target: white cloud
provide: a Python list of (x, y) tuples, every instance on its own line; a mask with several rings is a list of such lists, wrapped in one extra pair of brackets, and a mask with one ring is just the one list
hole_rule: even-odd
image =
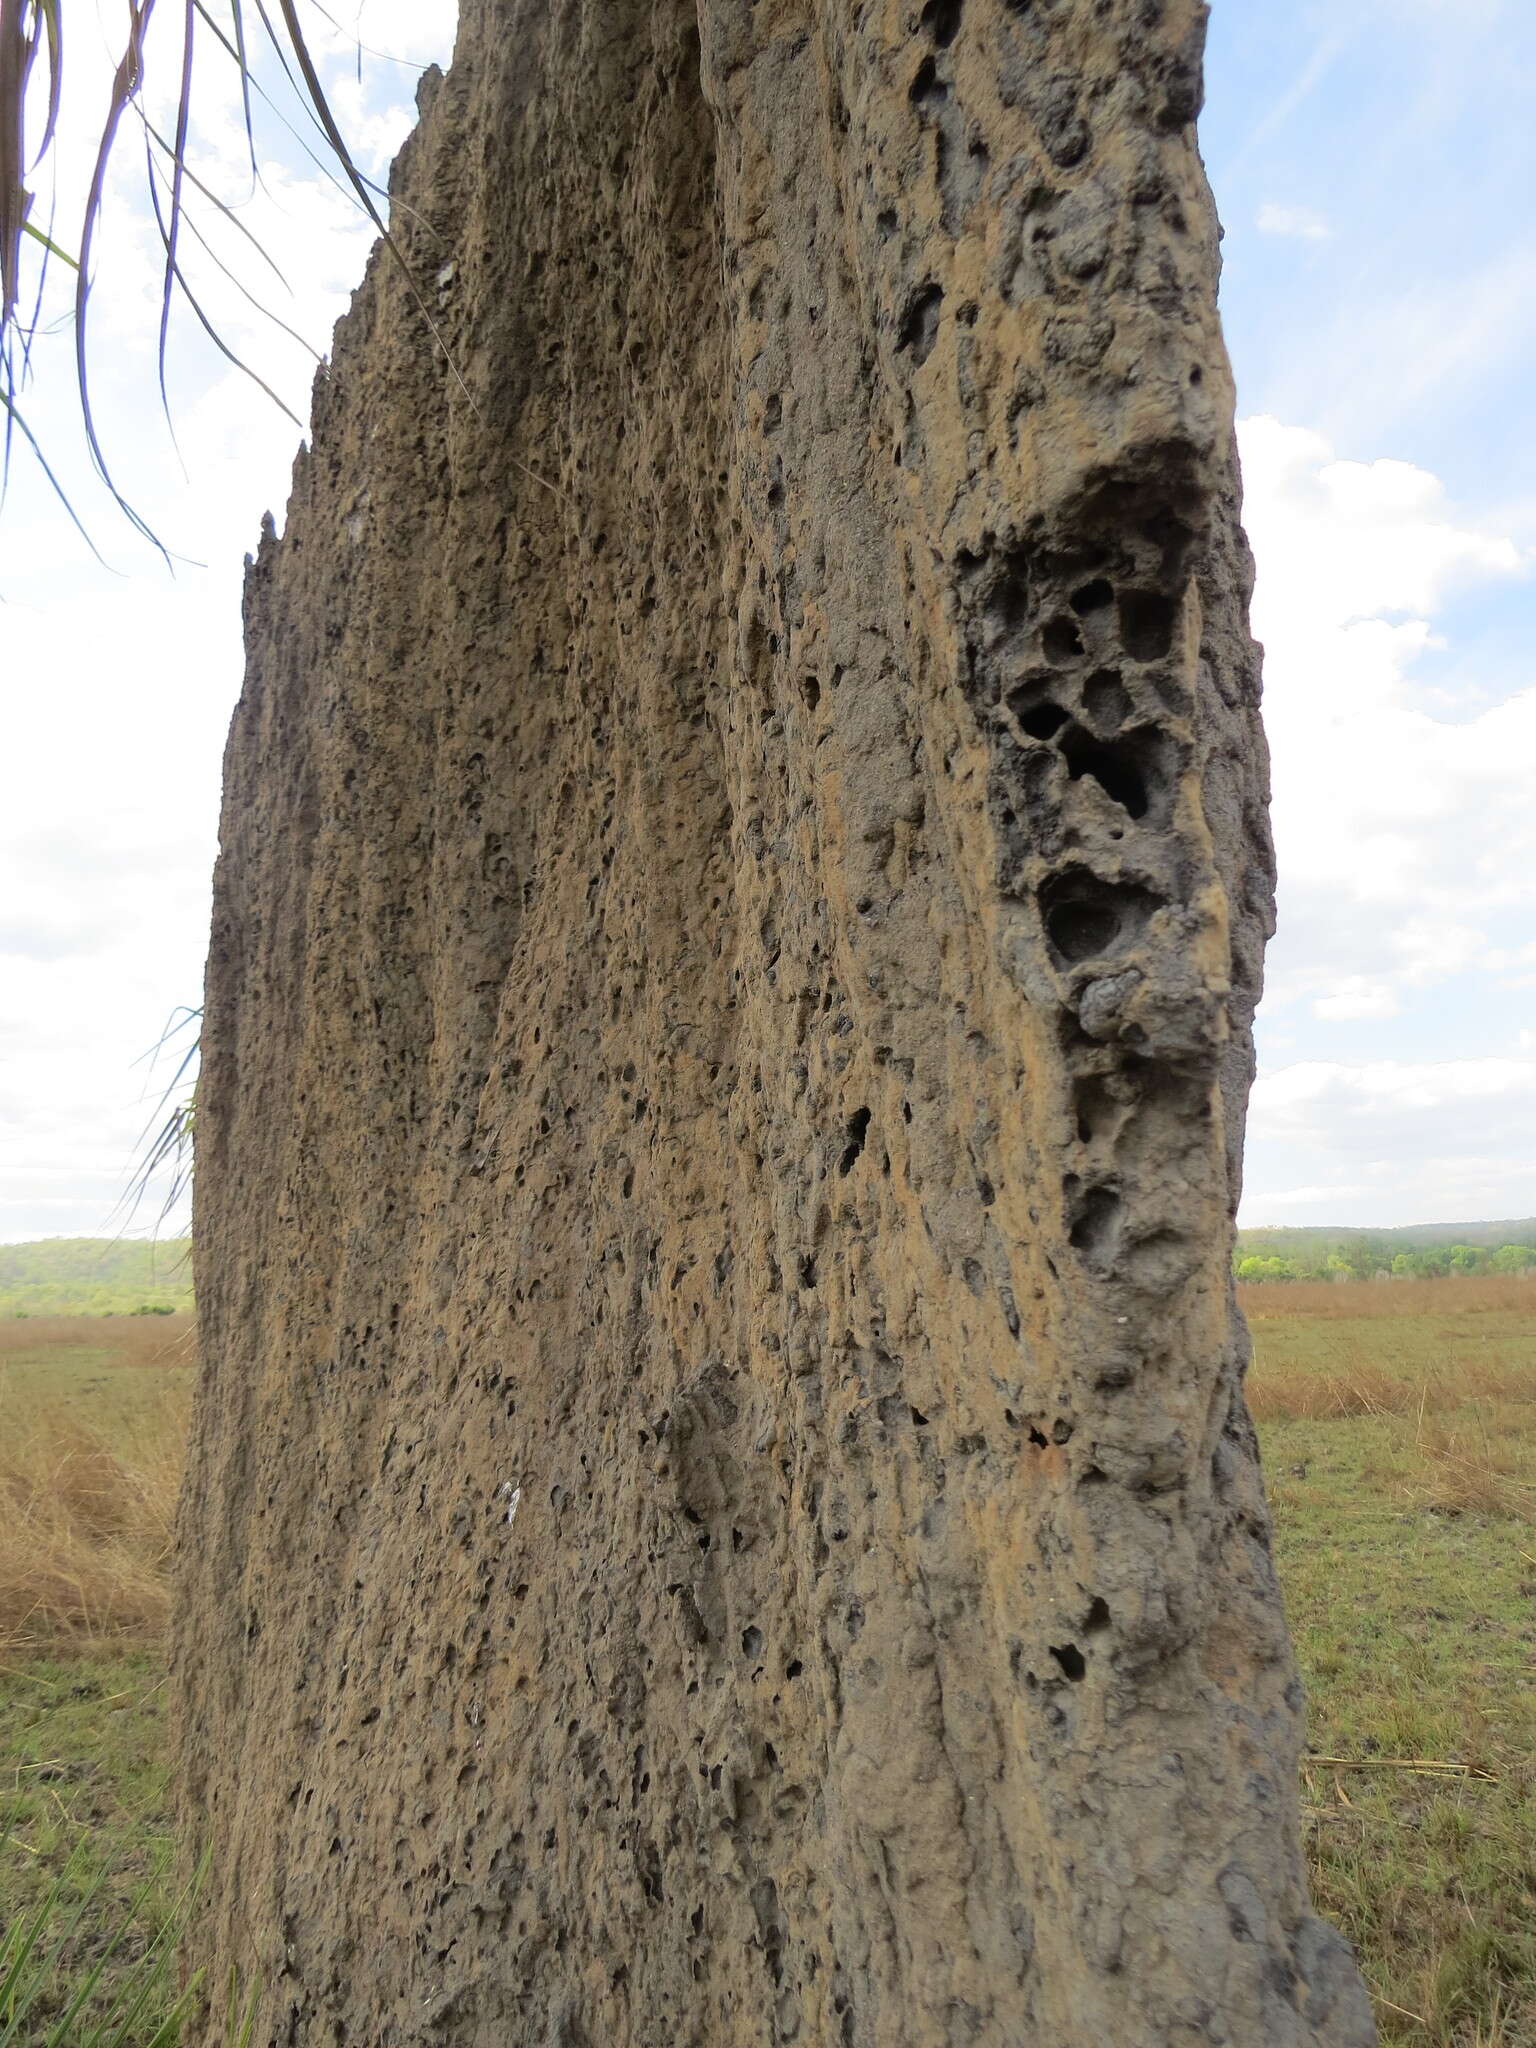
[(1256, 222), (1259, 232), (1276, 237), (1318, 242), (1330, 239), (1333, 231), (1324, 216), (1309, 208), (1270, 203), (1260, 206)]
[(1358, 1021), (1389, 1018), (1399, 1014), (1402, 1006), (1398, 998), (1389, 986), (1358, 975), (1349, 975), (1331, 994), (1316, 998), (1312, 1004), (1313, 1014), (1319, 1018), (1331, 1021)]
[(1384, 1020), (1402, 1012), (1414, 992), (1430, 990), (1536, 936), (1536, 686), (1456, 723), (1433, 714), (1444, 707), (1426, 685), (1436, 615), (1465, 591), (1518, 582), (1530, 566), (1510, 539), (1449, 516), (1438, 479), (1407, 462), (1340, 462), (1322, 436), (1262, 417), (1242, 423), (1247, 522), (1257, 558), (1254, 628), (1266, 645), (1265, 714), (1274, 763), (1274, 823), (1281, 880), (1281, 929), (1272, 964), (1270, 1013), (1304, 1000), (1324, 1022)]
[(307, 30), (313, 51), (322, 50), (347, 62), (354, 62), (358, 44), (366, 56), (397, 65), (412, 89), (418, 69), (432, 62), (445, 63), (451, 46), (458, 13), (457, 0), (353, 0), (353, 4), (330, 8), (330, 21), (311, 5)]
[(1295, 622), (1315, 630), (1393, 614), (1430, 615), (1453, 589), (1480, 579), (1518, 575), (1523, 567), (1521, 553), (1507, 536), (1479, 531), (1446, 517), (1444, 487), (1434, 475), (1408, 462), (1386, 458), (1368, 463), (1337, 459), (1326, 436), (1261, 415), (1240, 423), (1249, 530), (1258, 554), (1261, 582), (1255, 619), (1272, 637), (1291, 623), (1295, 599), (1304, 599), (1305, 617)]
[(1255, 1087), (1250, 1116), (1249, 1176), (1242, 1221), (1260, 1225), (1275, 1208), (1309, 1207), (1321, 1221), (1387, 1224), (1505, 1218), (1536, 1213), (1536, 1058), (1430, 1062), (1380, 1061), (1357, 1065), (1318, 1061), (1299, 1063), (1262, 1074)]
[(1390, 1046), (1533, 1050), (1519, 1006), (1536, 969), (1536, 681), (1490, 705), (1477, 687), (1440, 688), (1434, 665), (1459, 606), (1483, 593), (1519, 592), (1532, 564), (1504, 533), (1451, 511), (1436, 477), (1404, 461), (1341, 462), (1324, 436), (1261, 417), (1241, 423), (1248, 524), (1256, 555), (1255, 630), (1266, 646), (1265, 716), (1272, 752), (1280, 917), (1259, 1037), (1294, 1062), (1260, 1079), (1250, 1125), (1246, 1220), (1261, 1221), (1268, 1210), (1308, 1211), (1322, 1221), (1445, 1220), (1536, 1211), (1536, 1064), (1528, 1059), (1386, 1059), (1345, 1066), (1334, 1055)]

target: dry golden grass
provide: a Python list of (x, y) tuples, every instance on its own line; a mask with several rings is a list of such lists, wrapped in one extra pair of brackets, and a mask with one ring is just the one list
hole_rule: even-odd
[(1368, 1363), (1359, 1362), (1338, 1373), (1320, 1373), (1299, 1369), (1255, 1373), (1247, 1386), (1249, 1407), (1256, 1421), (1295, 1420), (1347, 1420), (1369, 1415), (1402, 1414), (1416, 1401), (1415, 1391), (1409, 1384)]
[[(1398, 1374), (1361, 1357), (1346, 1356), (1335, 1370), (1323, 1370), (1303, 1364), (1256, 1367), (1245, 1388), (1251, 1413), (1257, 1422), (1351, 1420), (1369, 1416), (1438, 1416), (1475, 1407), (1485, 1414), (1502, 1406), (1520, 1406), (1536, 1401), (1536, 1369), (1453, 1357), (1419, 1375), (1405, 1367)], [(1523, 1434), (1528, 1426), (1523, 1417), (1497, 1418), (1500, 1432)], [(1417, 1446), (1428, 1456), (1433, 1454), (1433, 1432), (1416, 1431)]]
[(1339, 1319), (1384, 1316), (1421, 1317), (1444, 1313), (1471, 1314), (1506, 1311), (1536, 1314), (1536, 1278), (1519, 1275), (1481, 1275), (1463, 1278), (1342, 1281), (1259, 1282), (1238, 1286), (1238, 1301), (1249, 1318), (1296, 1317)]
[[(1246, 1385), (1250, 1409), (1262, 1428), (1341, 1424), (1364, 1425), (1350, 1436), (1367, 1490), (1393, 1498), (1412, 1511), (1489, 1521), (1536, 1521), (1536, 1443), (1530, 1410), (1536, 1401), (1536, 1351), (1531, 1340), (1536, 1285), (1516, 1275), (1464, 1280), (1263, 1285), (1241, 1290), (1254, 1327), (1255, 1361)], [(1271, 1487), (1277, 1509), (1284, 1513), (1291, 1493), (1283, 1465)], [(1313, 1296), (1321, 1298), (1323, 1314), (1309, 1308)]]
[(0, 1636), (12, 1644), (39, 1641), (66, 1633), (91, 1637), (160, 1630), (167, 1610), (166, 1569), (181, 1465), (184, 1413), (146, 1430), (141, 1444), (108, 1446), (93, 1433), (40, 1411), (25, 1419), (13, 1417), (0, 1463)]
[[(1250, 1411), (1259, 1425), (1375, 1421), (1390, 1425), (1367, 1462), (1371, 1479), (1414, 1507), (1442, 1514), (1536, 1520), (1536, 1463), (1532, 1451), (1529, 1404), (1536, 1401), (1536, 1367), (1499, 1357), (1445, 1351), (1433, 1336), (1410, 1358), (1383, 1324), (1368, 1336), (1327, 1335), (1339, 1322), (1335, 1317), (1306, 1345), (1300, 1341), (1305, 1324), (1294, 1323), (1284, 1357), (1269, 1360), (1263, 1338), (1246, 1388)], [(1357, 1296), (1382, 1291), (1368, 1286), (1336, 1290)]]
[[(0, 1641), (9, 1646), (158, 1634), (168, 1611), (167, 1568), (189, 1410), (190, 1317), (0, 1322)], [(105, 1403), (100, 1393), (114, 1384), (130, 1397)], [(128, 1388), (114, 1378), (116, 1368), (137, 1368)]]
[(1499, 1427), (1499, 1418), (1480, 1407), (1438, 1423), (1422, 1415), (1413, 1446), (1423, 1477), (1408, 1484), (1408, 1498), (1438, 1513), (1524, 1520), (1536, 1520), (1536, 1485), (1531, 1482), (1529, 1457), (1520, 1455), (1525, 1448), (1524, 1431), (1514, 1437)]
[(169, 1315), (145, 1315), (0, 1318), (0, 1371), (10, 1364), (38, 1362), (51, 1356), (93, 1354), (96, 1363), (110, 1367), (162, 1366), (193, 1362), (195, 1342), (195, 1317), (188, 1312)]
[(1536, 1365), (1521, 1366), (1454, 1357), (1450, 1360), (1449, 1376), (1464, 1398), (1498, 1403), (1521, 1404), (1536, 1401)]

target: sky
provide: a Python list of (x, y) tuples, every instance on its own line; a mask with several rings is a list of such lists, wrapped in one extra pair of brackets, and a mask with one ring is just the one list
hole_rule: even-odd
[[(1242, 1221), (1252, 1224), (1445, 1222), (1536, 1215), (1536, 378), (1536, 122), (1536, 8), (1514, 0), (1214, 0), (1201, 141), (1225, 227), (1224, 322), (1237, 373), (1247, 521), (1258, 564), (1254, 627), (1264, 644), (1281, 915), (1261, 1017)], [(171, 328), (168, 428), (153, 384), (160, 267), (139, 149), (127, 146), (114, 170), (92, 319), (93, 400), (114, 474), (173, 557), (169, 567), (115, 515), (84, 463), (63, 326), (42, 337), (27, 411), (107, 561), (96, 563), (32, 464), (15, 457), (0, 541), (0, 1241), (155, 1227), (153, 1200), (126, 1220), (119, 1202), (186, 1035), (150, 1058), (171, 1020), (199, 1000), (223, 739), (240, 681), (241, 564), (267, 507), (280, 515), (299, 429), (179, 316)], [(281, 255), (283, 282), (261, 273), (223, 219), (197, 216), (227, 262), (318, 353), (360, 274), (373, 230), (276, 118), (257, 105), (261, 180), (253, 186), (234, 72), (213, 49), (200, 59), (195, 162), (255, 238)], [(455, 8), (431, 0), (347, 0), (331, 11), (375, 53), (307, 14), (329, 93), (361, 159), (378, 174), (409, 127), (419, 64), (449, 56)], [(315, 361), (192, 252), (215, 324), (304, 419)], [(71, 94), (54, 219), (68, 244), (99, 103), (84, 89)], [(104, 80), (118, 10), (72, 15)]]

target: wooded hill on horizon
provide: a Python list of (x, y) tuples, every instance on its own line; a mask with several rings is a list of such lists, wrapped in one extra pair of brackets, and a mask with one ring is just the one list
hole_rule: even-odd
[(0, 1245), (0, 1317), (128, 1314), (165, 1312), (191, 1307), (193, 1298), (189, 1239), (57, 1238)]

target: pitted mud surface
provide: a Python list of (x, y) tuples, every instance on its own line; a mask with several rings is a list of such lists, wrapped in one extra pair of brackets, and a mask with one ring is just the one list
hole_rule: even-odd
[(199, 1106), (198, 1285), (207, 1361), (185, 1510), (177, 1663), (187, 1824), (216, 1845), (193, 1955), (260, 1977), (262, 2039), (289, 2048), (1196, 2048), (1358, 2048), (1371, 2026), (1347, 1950), (1308, 1912), (1297, 1842), (1298, 1696), (1276, 1592), (1227, 1270), (1271, 872), (1212, 207), (1195, 147), (1203, 9), (1186, 0), (513, 0), (468, 0), (458, 57), (396, 172), (395, 222), (445, 352), (382, 257), (339, 331), (280, 541), (268, 530), (248, 579), (248, 681), (231, 735)]

